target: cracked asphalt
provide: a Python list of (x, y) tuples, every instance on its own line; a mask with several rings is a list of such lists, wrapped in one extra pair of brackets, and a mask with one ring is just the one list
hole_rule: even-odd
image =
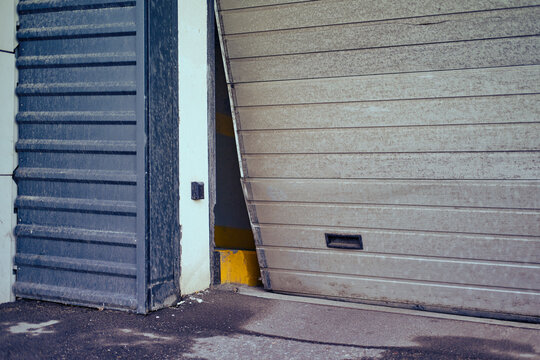
[(0, 359), (311, 359), (540, 359), (540, 325), (438, 315), (411, 311), (390, 310), (380, 307), (358, 308), (343, 306), (335, 302), (304, 301), (300, 298), (272, 295), (256, 289), (242, 290), (238, 293), (218, 288), (184, 297), (181, 303), (144, 316), (120, 311), (94, 309), (39, 301), (23, 300), (0, 305)]

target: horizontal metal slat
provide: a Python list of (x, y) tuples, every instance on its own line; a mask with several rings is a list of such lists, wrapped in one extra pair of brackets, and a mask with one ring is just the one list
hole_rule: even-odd
[(137, 272), (135, 264), (124, 263), (74, 258), (67, 258), (63, 257), (28, 254), (19, 253), (15, 255), (14, 261), (17, 266), (46, 267), (51, 268), (87, 272), (100, 273), (113, 275), (135, 277)]
[(372, 75), (464, 69), (475, 69), (510, 66), (536, 65), (540, 63), (540, 36), (524, 37), (430, 44), (425, 44), (402, 47), (392, 47), (349, 50), (345, 51), (287, 55), (239, 59), (230, 61), (230, 67), (233, 81), (237, 83), (261, 81), (274, 81)]
[(83, 241), (118, 245), (135, 246), (137, 242), (136, 235), (135, 233), (95, 230), (80, 228), (75, 228), (48, 226), (38, 225), (20, 224), (15, 227), (14, 232), (16, 236), (22, 237), (41, 238), (46, 238), (66, 240)]
[(122, 6), (135, 6), (135, 0), (20, 0), (17, 9), (20, 13), (49, 10), (54, 10), (71, 9), (75, 7), (99, 7)]
[(326, 233), (350, 235), (361, 235), (364, 251), (373, 253), (386, 254), (394, 254), (481, 260), (486, 260), (521, 263), (533, 263), (540, 264), (540, 238), (522, 237), (512, 237), (496, 235), (412, 231), (402, 230), (380, 230), (358, 227), (346, 228), (314, 225), (310, 226), (286, 225), (262, 225), (255, 227), (255, 232), (260, 235), (258, 246), (318, 249), (327, 249), (325, 238)]
[(114, 307), (117, 306), (129, 308), (134, 310), (137, 306), (137, 301), (134, 296), (127, 294), (121, 294), (99, 291), (49, 285), (17, 281), (14, 285), (13, 290), (16, 295), (34, 299), (60, 301), (64, 303), (69, 301), (71, 304), (102, 306), (106, 305)]
[(64, 140), (42, 139), (23, 139), (16, 142), (16, 150), (19, 152), (27, 151), (48, 152), (66, 152), (89, 153), (128, 153), (135, 154), (136, 150), (136, 143), (133, 141), (116, 141), (94, 140)]
[(134, 111), (50, 111), (21, 111), (16, 116), (16, 121), (19, 123), (117, 123), (136, 124), (136, 115)]
[(123, 64), (128, 65), (134, 65), (136, 61), (135, 53), (131, 52), (121, 52), (119, 53), (82, 54), (54, 55), (32, 56), (21, 56), (17, 59), (16, 64), (18, 68), (41, 67), (66, 66), (72, 66), (113, 65), (119, 65)]
[(17, 33), (17, 39), (21, 41), (28, 40), (37, 40), (61, 38), (64, 39), (73, 38), (101, 36), (122, 36), (135, 35), (136, 29), (136, 24), (132, 22), (128, 22), (124, 23), (98, 24), (85, 25), (67, 26), (35, 28), (20, 29)]
[(540, 117), (540, 109), (537, 105), (540, 100), (540, 95), (514, 95), (510, 96), (501, 96), (431, 99), (385, 101), (314, 104), (249, 107), (237, 107), (237, 119), (240, 123), (239, 130), (288, 129), (317, 129), (363, 127), (409, 126), (484, 124), (531, 122), (537, 122)]
[(386, 1), (376, 0), (362, 1), (361, 6), (358, 1), (344, 0), (336, 0), (332, 1), (310, 1), (292, 4), (225, 11), (221, 11), (222, 23), (224, 30), (224, 34), (233, 34), (286, 29), (295, 29), (309, 27), (385, 20), (471, 12), (540, 5), (540, 1), (534, 0), (509, 1), (505, 0), (487, 0), (434, 2), (430, 0), (401, 0), (398, 7), (394, 1), (384, 0)]
[(525, 66), (479, 69), (469, 69), (411, 73), (358, 76), (323, 79), (292, 80), (235, 84), (236, 98), (239, 106), (302, 104), (367, 101), (425, 99), (463, 97), (529, 94), (540, 92), (540, 66), (536, 65)]
[(269, 268), (349, 275), (368, 276), (372, 277), (427, 281), (466, 285), (476, 285), (529, 290), (540, 290), (540, 265), (507, 263), (503, 262), (472, 260), (464, 260), (395, 255), (383, 254), (374, 254), (363, 251), (339, 250), (319, 250), (258, 247), (258, 256), (264, 258)]
[(266, 6), (272, 6), (292, 3), (312, 1), (310, 0), (223, 0), (219, 2), (220, 10), (230, 10), (246, 8)]
[(532, 180), (540, 178), (539, 152), (504, 152), (440, 153), (405, 153), (311, 154), (282, 154), (244, 155), (243, 160), (246, 165), (248, 177), (283, 178), (363, 179), (410, 179), (443, 180)]
[(22, 84), (18, 85), (16, 89), (17, 96), (34, 96), (47, 95), (51, 96), (56, 95), (110, 95), (118, 95), (122, 94), (133, 95), (136, 93), (136, 86), (135, 82), (111, 82), (85, 83), (44, 83)]
[(39, 168), (43, 167), (52, 168), (77, 169), (88, 170), (122, 171), (131, 172), (136, 172), (136, 161), (137, 157), (135, 154), (117, 153), (87, 153), (65, 152), (48, 153), (46, 152), (19, 152), (19, 162), (21, 166), (32, 168)]
[(433, 152), (452, 151), (456, 152), (479, 151), (529, 151), (540, 150), (540, 123), (528, 123), (524, 124), (475, 125), (407, 127), (350, 128), (342, 129), (249, 131), (241, 133), (244, 154), (279, 153), (344, 153), (361, 152), (366, 153), (389, 152)]
[(135, 202), (125, 201), (100, 200), (90, 199), (62, 198), (43, 197), (32, 196), (17, 196), (14, 207), (21, 208), (42, 209), (50, 211), (64, 211), (85, 212), (102, 213), (123, 214), (135, 216), (137, 208)]
[(371, 23), (359, 23), (254, 33), (224, 36), (229, 57), (231, 59), (249, 57), (348, 50), (397, 46), (417, 45), (421, 44), (498, 38), (503, 37), (537, 35), (540, 31), (540, 24), (536, 20), (540, 15), (540, 8), (520, 8), (484, 12), (464, 13), (452, 15), (380, 21)]
[(396, 206), (341, 204), (321, 204), (299, 203), (264, 202), (250, 204), (251, 211), (255, 206), (257, 223), (267, 225), (274, 224), (339, 227), (360, 227), (387, 230), (397, 229), (415, 231), (432, 231), (437, 232), (516, 236), (540, 236), (540, 212), (533, 210), (479, 209), (466, 208), (419, 206)]
[(540, 293), (535, 291), (524, 291), (476, 286), (461, 286), (428, 282), (380, 279), (365, 277), (278, 270), (261, 270), (262, 276), (266, 281), (266, 287), (274, 291), (282, 291), (286, 292), (326, 296), (361, 300), (366, 299), (388, 303), (403, 303), (416, 306), (421, 305), (427, 307), (456, 311), (463, 313), (467, 311), (485, 311), (497, 313), (498, 318), (508, 313), (534, 317), (538, 321), (538, 309), (540, 305)]
[(540, 197), (534, 195), (540, 193), (540, 181), (517, 181), (513, 180), (497, 181), (421, 180), (368, 180), (324, 179), (249, 179), (244, 182), (249, 195), (247, 200), (264, 201), (329, 203), (344, 203), (394, 205), (418, 205), (475, 207), (526, 209), (540, 209)]
[(128, 171), (117, 171), (95, 170), (42, 168), (32, 168), (18, 167), (14, 174), (15, 180), (53, 180), (80, 181), (87, 182), (110, 183), (119, 183), (136, 184), (136, 174)]

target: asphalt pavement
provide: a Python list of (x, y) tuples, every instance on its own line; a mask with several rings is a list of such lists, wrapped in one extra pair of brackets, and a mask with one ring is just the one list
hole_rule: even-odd
[(449, 315), (274, 294), (260, 289), (228, 286), (186, 296), (175, 306), (145, 315), (140, 315), (118, 311), (86, 308), (39, 301), (23, 300), (0, 305), (0, 359), (310, 359), (540, 359), (540, 325), (534, 324)]

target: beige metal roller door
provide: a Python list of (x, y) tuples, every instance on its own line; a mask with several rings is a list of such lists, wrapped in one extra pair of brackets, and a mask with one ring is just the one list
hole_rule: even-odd
[[(271, 290), (361, 301), (393, 304), (500, 317), (540, 319), (540, 96), (540, 1), (379, 1), (221, 0), (217, 1), (219, 29), (227, 65), (244, 185), (265, 286)], [(362, 249), (353, 249), (355, 238), (347, 237), (331, 242), (333, 235), (360, 235)]]

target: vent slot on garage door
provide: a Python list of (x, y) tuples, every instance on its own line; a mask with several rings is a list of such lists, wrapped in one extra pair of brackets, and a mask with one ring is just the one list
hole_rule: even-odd
[(325, 234), (326, 242), (327, 247), (331, 248), (348, 249), (353, 249), (362, 250), (363, 248), (362, 239), (361, 235), (352, 235), (330, 234)]

